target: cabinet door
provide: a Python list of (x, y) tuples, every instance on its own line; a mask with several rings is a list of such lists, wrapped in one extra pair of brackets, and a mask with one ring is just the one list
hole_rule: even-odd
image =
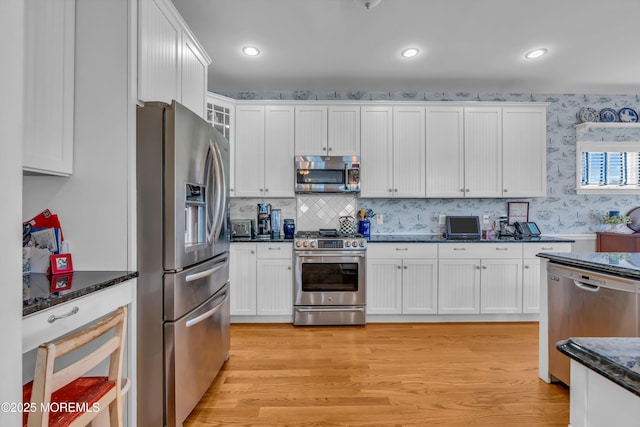
[(183, 33), (182, 41), (181, 64), (181, 103), (202, 117), (206, 119), (207, 70), (210, 61), (200, 46), (198, 42), (187, 33)]
[(264, 106), (241, 105), (236, 108), (235, 157), (235, 187), (234, 196), (239, 197), (262, 197), (264, 193), (264, 151), (265, 131)]
[(167, 4), (166, 0), (141, 0), (139, 19), (140, 24), (139, 59), (138, 98), (143, 101), (161, 101), (169, 103), (180, 98), (179, 84), (180, 80), (179, 51), (181, 44), (181, 28), (173, 7)]
[(367, 290), (367, 314), (400, 314), (402, 301), (402, 260), (373, 259), (367, 259)]
[(266, 106), (265, 113), (264, 182), (265, 197), (294, 197), (294, 108), (290, 106)]
[(295, 155), (328, 155), (327, 144), (328, 137), (327, 120), (327, 106), (295, 106)]
[(425, 112), (424, 107), (394, 107), (393, 114), (393, 197), (416, 198), (424, 198), (426, 181), (425, 168)]
[(480, 259), (440, 259), (438, 267), (438, 314), (476, 314), (480, 313)]
[(235, 197), (235, 132), (234, 128), (235, 124), (235, 107), (231, 99), (223, 99), (217, 95), (212, 93), (207, 93), (207, 107), (206, 120), (210, 122), (214, 128), (222, 134), (230, 143), (230, 174), (229, 178), (230, 192), (231, 197)]
[(483, 259), (481, 264), (481, 298), (480, 313), (522, 313), (522, 259), (490, 259), (492, 260)]
[(464, 196), (464, 116), (462, 107), (426, 107), (426, 197), (452, 197), (456, 198)]
[(360, 155), (360, 106), (333, 106), (328, 108), (328, 150), (330, 155), (335, 156), (355, 156)]
[[(24, 107), (25, 121), (23, 151), (23, 170), (56, 175), (70, 175), (73, 171), (74, 109), (74, 92), (75, 0), (56, 1), (40, 0), (28, 0), (24, 2), (25, 18), (25, 48), (24, 59), (25, 63), (24, 92), (25, 96)], [(4, 61), (12, 61), (9, 57)]]
[(523, 306), (522, 313), (540, 313), (540, 282), (541, 278), (540, 273), (540, 267), (541, 263), (539, 258), (534, 259), (523, 259)]
[(257, 288), (257, 315), (292, 315), (293, 311), (293, 289), (292, 258), (286, 259), (257, 259), (257, 266), (258, 279)]
[(465, 153), (464, 157), (465, 171), (465, 197), (502, 197), (502, 109), (498, 107), (466, 107), (464, 119), (465, 139)]
[(546, 164), (546, 107), (529, 107), (525, 108), (513, 107), (503, 107), (503, 197), (546, 197), (546, 181), (547, 177)]
[(257, 257), (255, 244), (231, 244), (230, 249), (230, 300), (231, 304), (230, 311), (231, 315), (256, 315), (256, 281), (257, 277), (256, 266), (256, 261)]
[(438, 269), (437, 260), (411, 260), (403, 259), (402, 282), (402, 314), (437, 314), (437, 305)]
[(363, 106), (361, 110), (361, 137), (362, 141), (361, 148), (361, 190), (360, 197), (385, 198), (392, 196), (393, 182), (393, 157), (392, 108), (383, 106)]

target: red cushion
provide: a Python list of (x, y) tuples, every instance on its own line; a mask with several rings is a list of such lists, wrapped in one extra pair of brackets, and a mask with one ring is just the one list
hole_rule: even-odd
[[(64, 427), (83, 414), (82, 410), (92, 411), (92, 405), (101, 399), (111, 388), (115, 387), (115, 382), (110, 380), (105, 376), (99, 377), (81, 377), (73, 381), (52, 394), (49, 415), (49, 426)], [(23, 402), (30, 402), (32, 392), (33, 382), (29, 382), (23, 386)], [(28, 412), (23, 412), (23, 426), (27, 427)], [(101, 410), (105, 408), (94, 408)]]

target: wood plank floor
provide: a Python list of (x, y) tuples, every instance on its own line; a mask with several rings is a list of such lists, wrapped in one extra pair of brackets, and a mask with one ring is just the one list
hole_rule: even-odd
[(185, 423), (183, 427), (229, 426), (464, 426), (479, 425), (502, 426), (567, 426), (569, 421), (569, 391), (561, 385), (550, 385), (537, 378), (538, 323), (500, 323), (374, 324), (358, 327), (297, 327), (287, 324), (232, 324), (231, 329), (231, 346), (230, 357), (215, 381)]

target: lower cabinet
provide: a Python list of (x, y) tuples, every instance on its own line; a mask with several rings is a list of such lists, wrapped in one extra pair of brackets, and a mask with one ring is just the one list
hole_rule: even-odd
[(439, 245), (438, 314), (477, 314), (522, 313), (522, 285), (523, 281), (522, 256), (522, 244), (517, 243), (501, 244), (497, 243), (465, 244), (448, 243)]
[(293, 293), (292, 251), (292, 243), (232, 243), (230, 251), (231, 256), (230, 273), (231, 299), (231, 315), (235, 316), (276, 315), (292, 315), (293, 311), (292, 303)]
[(437, 245), (429, 244), (382, 244), (369, 245), (367, 252), (367, 314), (437, 314), (437, 271), (438, 267), (437, 254)]
[(541, 272), (542, 260), (535, 255), (542, 252), (571, 252), (572, 243), (555, 242), (550, 243), (532, 243), (523, 245), (523, 313), (539, 313), (541, 300), (540, 291), (540, 286), (541, 280), (546, 280), (546, 272)]

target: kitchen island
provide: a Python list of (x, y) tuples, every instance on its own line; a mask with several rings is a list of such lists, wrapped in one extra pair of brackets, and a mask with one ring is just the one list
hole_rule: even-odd
[(557, 349), (571, 359), (570, 423), (573, 427), (592, 426), (637, 426), (640, 418), (640, 338), (617, 338), (571, 338), (557, 343)]

